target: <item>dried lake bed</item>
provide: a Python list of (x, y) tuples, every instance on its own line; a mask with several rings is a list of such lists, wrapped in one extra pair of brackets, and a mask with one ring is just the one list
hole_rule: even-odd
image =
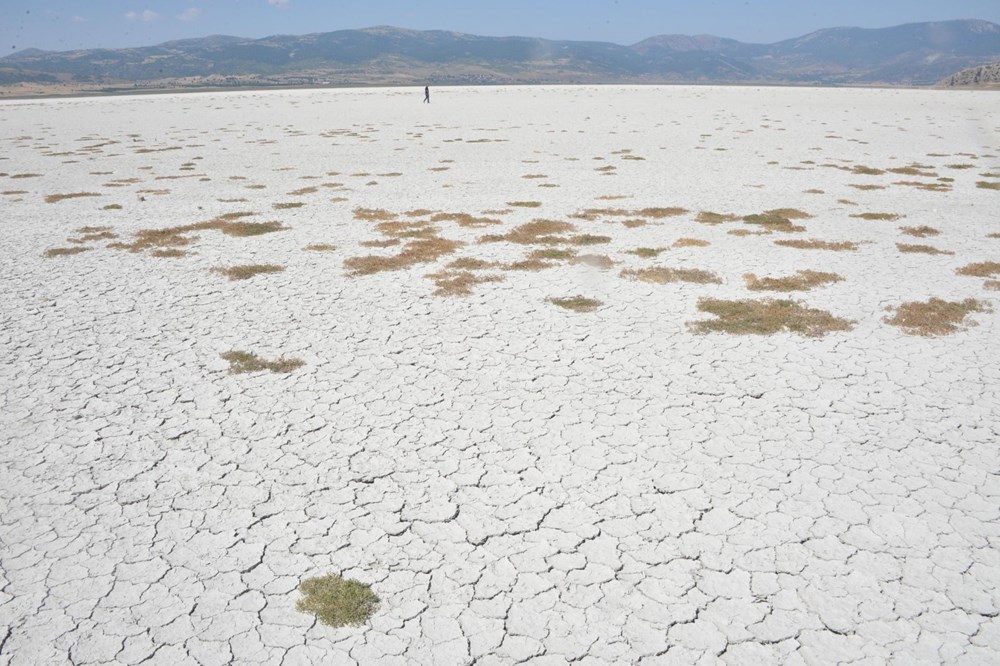
[[(277, 91), (0, 102), (0, 664), (503, 664), (994, 663), (1000, 660), (1000, 120), (996, 93), (915, 90), (588, 86), (436, 89), (428, 106), (417, 89)], [(331, 573), (367, 583), (380, 602), (361, 626), (332, 628), (295, 609), (302, 580)]]

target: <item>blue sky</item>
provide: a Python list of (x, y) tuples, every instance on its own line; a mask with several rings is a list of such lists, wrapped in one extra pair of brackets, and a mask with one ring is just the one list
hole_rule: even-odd
[(657, 34), (712, 34), (750, 42), (767, 43), (798, 36), (820, 28), (840, 26), (884, 27), (908, 22), (976, 18), (1000, 23), (1000, 0), (486, 0), (0, 0), (0, 54), (31, 47), (55, 50), (149, 45), (173, 39), (221, 34), (249, 37), (320, 32), (379, 25), (391, 25), (416, 29), (443, 29), (487, 35), (521, 35), (563, 39), (598, 40), (629, 44)]

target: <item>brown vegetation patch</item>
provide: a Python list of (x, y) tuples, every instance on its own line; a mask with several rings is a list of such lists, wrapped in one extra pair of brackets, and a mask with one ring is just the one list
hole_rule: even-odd
[(856, 174), (861, 175), (880, 175), (885, 173), (885, 171), (881, 169), (866, 166), (862, 165), (857, 165), (850, 168), (843, 168), (850, 171)]
[(905, 216), (892, 213), (869, 213), (854, 214), (850, 216), (851, 218), (862, 219), (872, 221), (878, 220), (885, 221), (894, 221), (900, 219)]
[(122, 208), (123, 207), (119, 204), (110, 204), (105, 206), (104, 207), (103, 205), (102, 210), (121, 210)]
[(565, 237), (555, 235), (576, 230), (575, 226), (568, 222), (544, 219), (537, 219), (531, 222), (521, 225), (504, 235), (489, 235), (481, 237), (480, 242), (508, 242), (520, 244), (553, 244), (567, 242)]
[(906, 167), (902, 167), (889, 169), (888, 171), (895, 174), (928, 177), (935, 177), (939, 174), (933, 172), (925, 171), (928, 167), (925, 165), (913, 165)]
[(662, 267), (652, 267), (641, 269), (624, 269), (620, 275), (624, 278), (636, 281), (659, 284), (664, 284), (680, 282), (704, 284), (712, 283), (720, 284), (721, 280), (711, 272), (699, 269), (677, 269)]
[(400, 270), (422, 263), (430, 263), (436, 261), (441, 257), (454, 252), (463, 243), (447, 239), (434, 237), (430, 238), (413, 240), (406, 244), (399, 254), (390, 256), (374, 256), (352, 257), (345, 260), (344, 265), (352, 276), (375, 274), (381, 272)]
[(1000, 291), (1000, 280), (986, 280), (983, 285), (984, 288), (989, 290), (996, 291)]
[(943, 183), (929, 183), (917, 181), (895, 181), (894, 185), (906, 186), (928, 191), (944, 192), (951, 191), (952, 187), (950, 185)]
[(507, 264), (502, 269), (509, 271), (538, 271), (556, 267), (557, 264), (539, 259), (535, 258), (529, 258)]
[(481, 259), (469, 257), (463, 257), (453, 261), (446, 265), (446, 268), (454, 270), (484, 270), (497, 267), (497, 263), (485, 261)]
[(528, 256), (532, 259), (559, 260), (566, 260), (573, 259), (576, 255), (576, 251), (572, 249), (552, 248), (546, 248), (532, 251)]
[(379, 240), (370, 240), (361, 242), (360, 245), (364, 247), (382, 248), (396, 246), (402, 242), (398, 239), (394, 238), (393, 239)]
[(854, 184), (850, 184), (849, 187), (864, 191), (868, 191), (881, 190), (886, 189), (886, 186), (878, 185)]
[(9, 196), (20, 195), (27, 194), (27, 191), (19, 190), (7, 190), (0, 192), (0, 195)]
[(301, 207), (306, 204), (303, 202), (286, 202), (282, 203), (277, 203), (273, 204), (273, 208), (281, 210), (282, 209), (292, 209)]
[(815, 194), (820, 195), (825, 194), (825, 191), (821, 189), (817, 189), (813, 188), (814, 189), (808, 189), (803, 192), (803, 193), (810, 194)]
[(657, 248), (641, 247), (627, 252), (627, 253), (643, 258), (654, 258), (668, 249), (663, 247)]
[(250, 352), (235, 350), (219, 355), (230, 363), (229, 374), (241, 374), (268, 371), (275, 373), (289, 373), (298, 368), (303, 366), (304, 362), (299, 359), (281, 357), (273, 361), (268, 361)]
[(896, 246), (901, 253), (916, 253), (934, 255), (953, 255), (955, 252), (944, 251), (929, 245), (913, 244), (907, 244), (897, 243)]
[(647, 225), (649, 223), (644, 219), (636, 218), (622, 221), (622, 225), (628, 228), (635, 228)]
[(805, 227), (792, 224), (790, 218), (771, 211), (761, 214), (749, 215), (742, 218), (744, 222), (762, 227), (768, 230), (789, 233), (800, 232), (805, 231)]
[(543, 203), (536, 201), (511, 201), (506, 203), (506, 205), (511, 207), (532, 208), (536, 208), (540, 207)]
[(819, 337), (831, 332), (852, 330), (853, 322), (835, 317), (828, 312), (807, 307), (795, 301), (767, 299), (759, 300), (728, 300), (703, 298), (698, 301), (698, 310), (713, 315), (715, 319), (692, 322), (689, 324), (696, 333), (720, 332), (741, 335), (771, 335), (785, 331), (809, 337)]
[(708, 211), (701, 211), (695, 218), (697, 222), (707, 224), (718, 224), (726, 222), (730, 222), (740, 220), (739, 216), (732, 214), (724, 214)]
[(437, 288), (433, 295), (440, 296), (467, 296), (472, 294), (475, 286), (480, 284), (492, 282), (499, 282), (505, 279), (503, 275), (479, 275), (467, 271), (453, 270), (430, 274), (426, 276), (434, 281)]
[(956, 270), (958, 275), (987, 278), (992, 278), (1000, 276), (1000, 262), (980, 262), (969, 264)]
[(205, 222), (166, 228), (141, 230), (135, 233), (133, 243), (115, 243), (108, 246), (117, 249), (128, 250), (132, 252), (141, 252), (147, 249), (167, 247), (183, 247), (191, 244), (197, 237), (188, 235), (197, 231), (216, 230), (230, 236), (241, 237), (257, 236), (286, 229), (280, 222), (233, 222), (227, 220), (252, 214), (253, 213), (230, 213)]
[(409, 217), (424, 217), (432, 215), (435, 211), (427, 209), (416, 209), (412, 210), (406, 211), (402, 215)]
[(727, 232), (727, 234), (739, 237), (753, 236), (770, 235), (774, 232), (766, 229), (760, 230), (735, 229)]
[(815, 287), (842, 281), (842, 277), (834, 273), (820, 272), (808, 270), (801, 270), (794, 275), (777, 278), (765, 277), (759, 278), (754, 274), (744, 274), (747, 290), (754, 291), (774, 291), (778, 292), (807, 291)]
[(686, 238), (680, 238), (674, 242), (673, 247), (677, 248), (688, 247), (706, 247), (712, 244), (704, 239)]
[(84, 197), (97, 197), (102, 196), (98, 193), (90, 192), (74, 192), (76, 193), (54, 194), (48, 195), (43, 199), (47, 203), (55, 203), (63, 200)]
[(321, 252), (330, 252), (336, 250), (336, 246), (331, 244), (318, 243), (316, 244), (311, 244), (305, 247), (305, 250)]
[[(960, 302), (951, 302), (936, 298), (932, 298), (924, 302), (907, 302), (896, 307), (894, 316), (884, 318), (885, 322), (901, 328), (909, 335), (932, 336), (951, 334), (966, 329), (975, 322), (965, 320), (969, 314), (988, 311), (987, 304), (970, 298)], [(886, 308), (892, 312), (894, 308)]]
[(88, 251), (92, 248), (86, 247), (81, 247), (60, 248), (51, 248), (45, 251), (43, 255), (44, 257), (49, 258), (60, 256), (73, 255)]
[(224, 268), (217, 267), (210, 270), (226, 276), (231, 280), (247, 280), (257, 275), (270, 273), (283, 272), (286, 267), (273, 264), (253, 264), (249, 265), (241, 265)]
[(775, 216), (779, 216), (790, 220), (795, 219), (810, 219), (814, 217), (813, 215), (799, 209), (793, 208), (778, 208), (765, 211), (764, 215)]
[(395, 213), (391, 213), (383, 209), (356, 208), (353, 212), (355, 219), (366, 221), (383, 221), (394, 220), (398, 217)]
[(859, 248), (859, 244), (855, 242), (845, 241), (838, 242), (810, 239), (808, 240), (781, 240), (775, 241), (775, 244), (798, 249), (809, 249), (839, 251), (853, 251)]
[(1000, 190), (1000, 182), (981, 181), (977, 181), (976, 186), (982, 189), (996, 190)]
[(23, 173), (19, 174), (13, 174), (9, 176), (12, 179), (23, 179), (41, 177), (42, 174), (34, 173)]
[(548, 176), (544, 174), (527, 174), (521, 177), (524, 179), (541, 179), (548, 178)]
[(923, 225), (916, 227), (901, 227), (900, 229), (904, 234), (916, 237), (922, 238), (930, 236), (936, 236), (940, 234), (940, 231), (930, 226)]
[(469, 228), (479, 228), (502, 224), (502, 222), (494, 218), (478, 217), (473, 216), (467, 213), (436, 213), (431, 218), (431, 222), (436, 222), (449, 221), (457, 223), (459, 226)]
[(188, 255), (185, 251), (173, 248), (169, 248), (167, 249), (159, 249), (151, 252), (151, 256), (161, 258), (178, 258)]
[(606, 236), (587, 234), (574, 235), (568, 239), (568, 242), (574, 245), (583, 246), (587, 246), (601, 244), (605, 244), (611, 242), (611, 237)]
[(603, 303), (596, 299), (587, 298), (579, 295), (571, 297), (548, 298), (547, 301), (562, 308), (577, 312), (587, 313), (596, 311)]
[(635, 214), (641, 217), (648, 217), (658, 219), (680, 216), (690, 212), (686, 209), (678, 207), (655, 207), (653, 208), (644, 208), (635, 212)]

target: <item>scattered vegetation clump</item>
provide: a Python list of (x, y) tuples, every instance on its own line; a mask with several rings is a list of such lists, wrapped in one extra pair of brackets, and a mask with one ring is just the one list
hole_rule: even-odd
[(502, 224), (502, 222), (494, 218), (482, 217), (476, 217), (466, 213), (436, 213), (431, 218), (431, 222), (440, 222), (449, 221), (457, 223), (459, 226), (467, 228), (478, 228)]
[(701, 211), (695, 218), (697, 222), (701, 223), (714, 225), (726, 222), (730, 222), (740, 220), (739, 216), (732, 214), (724, 214), (708, 211)]
[(698, 310), (713, 315), (715, 319), (692, 322), (688, 324), (698, 333), (720, 332), (741, 335), (771, 335), (785, 331), (809, 337), (820, 337), (830, 332), (852, 330), (853, 322), (835, 317), (828, 312), (807, 307), (795, 301), (770, 299), (756, 300), (727, 300), (704, 298), (698, 301)]
[(574, 245), (585, 246), (601, 244), (605, 244), (611, 242), (611, 237), (606, 236), (586, 234), (569, 237), (568, 242)]
[(767, 229), (756, 230), (742, 229), (735, 229), (727, 232), (726, 234), (741, 237), (766, 235), (771, 235), (773, 232)]
[(880, 175), (885, 173), (885, 171), (881, 169), (866, 166), (862, 165), (857, 165), (849, 169), (849, 170), (856, 174), (861, 175)]
[(572, 249), (552, 248), (546, 248), (532, 251), (528, 256), (532, 259), (555, 260), (566, 260), (573, 259), (576, 255), (576, 251)]
[(464, 270), (451, 270), (430, 274), (426, 276), (434, 281), (437, 288), (433, 295), (440, 296), (467, 296), (473, 294), (473, 289), (476, 285), (491, 282), (499, 282), (505, 279), (503, 275), (480, 275)]
[(537, 208), (542, 206), (541, 202), (535, 201), (511, 201), (506, 203), (506, 205), (511, 207), (532, 208)]
[(305, 247), (305, 249), (310, 251), (325, 252), (330, 252), (336, 250), (336, 246), (331, 244), (321, 243), (317, 243), (315, 244), (311, 244)]
[(414, 210), (405, 211), (402, 215), (409, 217), (424, 217), (432, 215), (436, 212), (428, 209), (412, 209)]
[(571, 297), (548, 298), (548, 302), (562, 308), (577, 312), (587, 313), (596, 311), (603, 304), (600, 300), (584, 297), (579, 295)]
[(364, 221), (385, 221), (394, 220), (398, 217), (395, 213), (391, 213), (383, 209), (356, 208), (353, 212), (355, 218)]
[(42, 174), (34, 173), (23, 173), (19, 174), (13, 174), (9, 176), (12, 179), (23, 179), (41, 177)]
[(996, 182), (984, 181), (977, 181), (976, 186), (982, 189), (996, 190), (1000, 190), (1000, 181)]
[(370, 586), (353, 579), (346, 579), (331, 574), (325, 576), (305, 579), (299, 584), (299, 591), (303, 596), (296, 602), (296, 610), (314, 615), (325, 625), (336, 628), (347, 626), (359, 626), (365, 624), (377, 609), (380, 601), (377, 595), (372, 591)]
[(374, 256), (352, 257), (345, 260), (344, 264), (350, 275), (354, 276), (375, 274), (381, 272), (400, 270), (422, 263), (431, 263), (443, 256), (452, 253), (463, 244), (458, 241), (436, 237), (432, 238), (410, 240), (397, 255), (387, 256)]
[(881, 185), (865, 184), (850, 184), (849, 186), (856, 189), (864, 191), (870, 191), (886, 189), (886, 187)]
[(853, 251), (858, 249), (859, 244), (855, 242), (847, 241), (836, 242), (810, 239), (808, 240), (782, 240), (774, 241), (777, 245), (799, 249), (811, 249), (835, 251)]
[(940, 234), (940, 231), (935, 228), (925, 225), (915, 227), (901, 227), (900, 230), (905, 234), (911, 236), (922, 238), (930, 236), (936, 236)]
[(662, 267), (651, 267), (642, 269), (626, 269), (621, 272), (622, 278), (650, 283), (663, 284), (682, 282), (703, 284), (710, 283), (721, 283), (720, 279), (711, 272), (699, 269), (678, 269)]
[(268, 361), (250, 352), (235, 350), (219, 355), (230, 363), (229, 374), (243, 374), (267, 371), (274, 373), (289, 373), (305, 364), (299, 359), (288, 359), (281, 357), (273, 361)]
[(284, 202), (282, 203), (274, 203), (273, 208), (281, 210), (284, 209), (292, 209), (301, 207), (306, 204), (303, 202)]
[(925, 170), (930, 168), (929, 166), (916, 164), (905, 167), (901, 167), (889, 169), (888, 171), (895, 174), (928, 177), (938, 177), (937, 173), (927, 171)]
[(636, 214), (641, 217), (648, 217), (658, 219), (680, 216), (690, 212), (686, 209), (678, 207), (655, 207), (653, 208), (646, 208), (636, 211)]
[(573, 263), (589, 266), (603, 270), (608, 270), (614, 266), (616, 262), (606, 255), (588, 254), (584, 254), (573, 258)]
[(122, 206), (119, 204), (109, 204), (102, 207), (102, 210), (121, 210)]
[(314, 193), (318, 191), (318, 188), (314, 186), (309, 186), (288, 192), (288, 195), (297, 196), (305, 195)]
[(812, 219), (814, 216), (799, 209), (791, 208), (778, 208), (767, 211), (763, 214), (783, 217), (790, 220), (797, 219)]
[(629, 229), (644, 226), (649, 223), (645, 219), (637, 218), (622, 221), (622, 225)]
[(760, 278), (753, 274), (744, 274), (747, 290), (754, 291), (773, 291), (778, 292), (807, 291), (813, 288), (842, 281), (842, 277), (834, 273), (822, 272), (807, 270), (801, 270), (794, 275), (777, 278), (766, 277)]
[(965, 276), (988, 278), (1000, 276), (1000, 262), (980, 262), (967, 265), (956, 270), (957, 274)]
[[(884, 322), (902, 328), (908, 335), (933, 336), (950, 334), (967, 328), (975, 322), (965, 320), (968, 314), (989, 311), (986, 304), (971, 298), (958, 302), (951, 302), (936, 298), (932, 298), (924, 302), (910, 302), (904, 303), (895, 308), (895, 314), (891, 317), (885, 317)], [(894, 310), (890, 306), (889, 311)]]
[(190, 245), (198, 237), (189, 235), (198, 231), (216, 230), (233, 237), (252, 237), (287, 229), (278, 221), (262, 222), (235, 222), (231, 220), (254, 214), (242, 212), (226, 214), (205, 222), (166, 228), (140, 230), (134, 234), (134, 240), (130, 243), (114, 243), (107, 246), (138, 253), (148, 249), (170, 247), (182, 247)]
[(90, 192), (74, 192), (76, 193), (54, 194), (48, 195), (43, 199), (47, 203), (55, 203), (63, 200), (84, 197), (97, 197), (102, 196), (98, 193)]
[(161, 258), (179, 258), (187, 255), (187, 252), (174, 248), (169, 248), (167, 249), (161, 249), (152, 251), (150, 256)]
[(805, 231), (805, 227), (792, 224), (790, 218), (771, 211), (761, 214), (749, 215), (742, 218), (745, 223), (757, 225), (768, 230), (789, 233), (800, 232)]
[(953, 188), (946, 183), (954, 181), (952, 179), (938, 179), (944, 182), (930, 183), (918, 181), (897, 181), (893, 183), (895, 185), (906, 186), (928, 191), (935, 191), (940, 192), (949, 191)]
[(667, 250), (667, 248), (660, 247), (660, 248), (641, 247), (628, 251), (627, 253), (643, 258), (654, 258), (663, 252)]
[(359, 245), (366, 247), (383, 248), (401, 245), (401, 241), (397, 238), (390, 238), (392, 239), (362, 241)]
[(557, 234), (575, 231), (576, 227), (570, 223), (556, 220), (537, 219), (532, 222), (521, 225), (503, 235), (491, 235), (483, 236), (479, 241), (483, 243), (492, 242), (509, 242), (519, 244), (554, 244), (567, 242), (566, 238)]
[(535, 258), (528, 258), (526, 259), (510, 263), (504, 266), (504, 270), (511, 271), (538, 271), (556, 267), (557, 264)]
[(76, 246), (78, 247), (60, 248), (50, 248), (44, 252), (43, 256), (47, 258), (51, 258), (59, 256), (75, 255), (84, 252), (88, 251), (92, 248)]
[(249, 265), (241, 265), (225, 268), (214, 267), (212, 271), (226, 276), (231, 280), (246, 280), (261, 274), (281, 272), (285, 270), (284, 266), (272, 264), (251, 264)]
[(986, 280), (983, 285), (983, 287), (989, 290), (996, 291), (1000, 291), (1000, 280)]
[(447, 264), (446, 268), (456, 270), (483, 270), (496, 267), (495, 263), (485, 261), (480, 259), (469, 257), (462, 257)]
[(894, 221), (900, 219), (902, 215), (891, 213), (873, 213), (870, 212), (866, 213), (854, 214), (849, 217), (853, 218), (873, 221), (875, 220)]
[(899, 251), (903, 253), (916, 253), (934, 255), (953, 255), (955, 252), (944, 251), (929, 245), (915, 244), (907, 244), (897, 243), (896, 245)]
[(708, 247), (711, 243), (705, 240), (685, 237), (686, 238), (680, 238), (674, 242), (673, 247), (677, 248), (688, 247)]

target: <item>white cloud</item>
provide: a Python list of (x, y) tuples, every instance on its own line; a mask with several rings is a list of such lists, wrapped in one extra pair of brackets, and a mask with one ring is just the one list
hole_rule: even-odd
[(84, 23), (88, 21), (89, 20), (84, 17), (79, 15), (76, 15), (71, 18), (72, 22), (77, 23)]
[(267, 0), (268, 4), (275, 7), (283, 8), (288, 6), (291, 0)]
[(140, 13), (132, 11), (126, 13), (125, 16), (129, 21), (152, 22), (158, 20), (161, 16), (152, 10), (147, 9)]
[(180, 21), (184, 21), (188, 22), (193, 21), (200, 17), (202, 13), (202, 9), (195, 7), (191, 7), (186, 10), (177, 16)]

